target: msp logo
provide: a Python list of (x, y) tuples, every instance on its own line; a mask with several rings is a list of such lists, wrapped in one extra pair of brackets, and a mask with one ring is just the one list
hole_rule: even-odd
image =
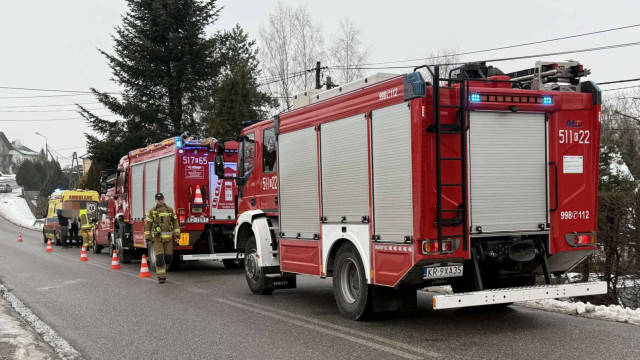
[(569, 127), (577, 128), (581, 128), (583, 124), (583, 120), (568, 120), (566, 126)]

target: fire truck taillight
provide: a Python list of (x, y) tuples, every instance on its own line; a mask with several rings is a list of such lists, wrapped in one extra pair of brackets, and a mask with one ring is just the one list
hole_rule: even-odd
[(422, 244), (422, 249), (424, 254), (432, 254), (436, 253), (443, 254), (447, 254), (455, 252), (459, 246), (459, 239), (442, 239), (442, 249), (439, 249), (439, 245), (437, 240), (424, 240)]
[(177, 209), (178, 217), (178, 219), (180, 223), (184, 223), (186, 218), (185, 209), (181, 208), (182, 209)]
[(566, 234), (565, 239), (569, 245), (576, 247), (583, 246), (592, 246), (596, 244), (596, 233), (573, 233), (571, 234)]

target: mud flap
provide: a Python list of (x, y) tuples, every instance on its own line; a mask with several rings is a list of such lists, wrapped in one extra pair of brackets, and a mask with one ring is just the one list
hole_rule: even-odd
[(289, 289), (296, 288), (296, 275), (290, 275), (270, 274), (265, 275), (265, 280), (266, 286), (275, 289)]
[(388, 287), (376, 286), (371, 286), (373, 305), (373, 312), (380, 312), (395, 311), (407, 309), (413, 309), (417, 308), (417, 290), (414, 288), (406, 288), (396, 289)]

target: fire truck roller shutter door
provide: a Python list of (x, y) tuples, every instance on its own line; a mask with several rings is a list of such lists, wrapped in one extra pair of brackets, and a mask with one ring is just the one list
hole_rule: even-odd
[(348, 222), (362, 223), (362, 216), (369, 216), (369, 191), (368, 158), (367, 123), (364, 113), (351, 117), (327, 123), (322, 125), (320, 138), (322, 182), (322, 214), (328, 223), (335, 222), (340, 223), (344, 219)]
[(174, 205), (174, 177), (175, 159), (175, 155), (171, 155), (160, 159), (160, 187), (159, 191), (164, 195), (165, 199), (165, 204), (171, 208), (175, 209)]
[(372, 134), (371, 139), (372, 145), (374, 215), (373, 221), (374, 229), (374, 235), (379, 236), (381, 241), (404, 242), (406, 236), (412, 236), (413, 232), (412, 170), (411, 135), (411, 119), (410, 110), (407, 103), (402, 103), (373, 111), (371, 128)]
[(144, 218), (146, 214), (145, 214), (143, 206), (143, 182), (144, 164), (136, 164), (131, 167), (132, 181), (131, 179), (132, 187), (130, 196), (131, 198), (131, 214), (132, 218)]
[(323, 124), (321, 128), (320, 140), (322, 183), (322, 216), (326, 217), (326, 222), (322, 225), (323, 243), (323, 264), (328, 264), (327, 259), (330, 250), (339, 239), (346, 239), (351, 241), (363, 260), (366, 274), (369, 280), (369, 249), (370, 235), (368, 222), (363, 224), (362, 218), (369, 216), (369, 179), (367, 120), (364, 113)]
[(295, 238), (299, 232), (301, 239), (312, 239), (314, 235), (319, 233), (318, 187), (318, 173), (316, 132), (314, 127), (307, 128), (279, 135), (279, 152), (280, 224), (280, 231), (284, 233), (284, 237)]
[(539, 224), (547, 224), (547, 194), (546, 121), (543, 113), (472, 112), (470, 116), (469, 149), (471, 230), (475, 233), (480, 225), (483, 233), (498, 231), (532, 231), (539, 230)]
[(158, 168), (159, 160), (155, 160), (149, 161), (145, 164), (145, 202), (144, 213), (147, 214), (150, 209), (155, 205), (155, 194), (159, 192), (157, 191), (158, 183)]

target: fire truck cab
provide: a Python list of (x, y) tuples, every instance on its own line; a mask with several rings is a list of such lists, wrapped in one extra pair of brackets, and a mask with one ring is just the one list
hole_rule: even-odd
[[(235, 232), (236, 249), (244, 249), (247, 282), (253, 293), (268, 294), (275, 289), (295, 287), (295, 274), (331, 277), (339, 312), (348, 319), (361, 319), (373, 312), (415, 306), (417, 290), (430, 285), (451, 284), (454, 294), (433, 296), (434, 309), (503, 304), (526, 300), (600, 294), (606, 292), (606, 283), (555, 284), (553, 277), (567, 272), (596, 250), (597, 200), (601, 93), (595, 82), (579, 80), (590, 73), (577, 62), (554, 63), (538, 62), (534, 68), (507, 74), (484, 63), (468, 63), (450, 72), (447, 78), (441, 78), (439, 66), (425, 67), (433, 81), (427, 82), (418, 70), (404, 75), (378, 74), (326, 91), (307, 92), (296, 97), (295, 109), (242, 129), (240, 140), (238, 174), (238, 220)], [(223, 176), (223, 157), (216, 158), (216, 171)], [(535, 275), (544, 275), (545, 285), (535, 286)]]
[[(102, 177), (104, 193), (100, 203), (105, 213), (97, 225), (102, 247), (107, 240), (111, 251), (115, 249), (121, 261), (127, 263), (147, 252), (147, 244), (144, 237), (144, 225), (147, 212), (155, 205), (154, 195), (159, 192), (164, 194), (166, 204), (173, 208), (178, 218), (181, 232), (180, 239), (174, 242), (174, 261), (171, 268), (176, 268), (182, 261), (197, 260), (222, 260), (227, 268), (239, 265), (242, 257), (235, 250), (232, 236), (236, 218), (235, 205), (236, 187), (227, 185), (234, 181), (218, 178), (213, 171), (216, 139), (201, 139), (175, 137), (130, 152), (121, 159), (115, 174)], [(230, 142), (222, 154), (226, 176), (231, 177), (235, 176), (237, 161), (237, 146)], [(150, 267), (154, 268), (155, 258), (152, 251), (147, 254)]]

